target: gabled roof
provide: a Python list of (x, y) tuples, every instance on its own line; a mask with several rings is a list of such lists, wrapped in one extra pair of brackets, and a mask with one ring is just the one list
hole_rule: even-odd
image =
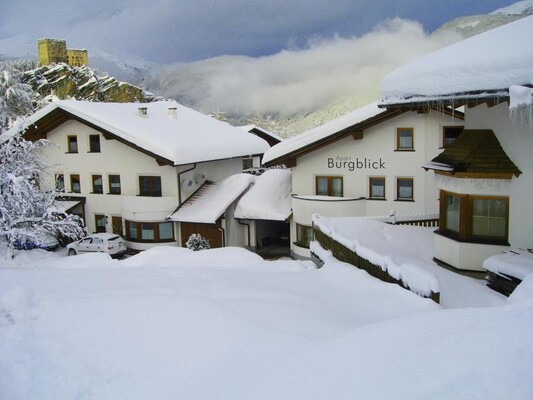
[(69, 120), (76, 120), (103, 133), (107, 139), (116, 139), (142, 152), (154, 157), (162, 164), (179, 165), (238, 157), (263, 154), (269, 147), (265, 141), (242, 130), (183, 106), (173, 101), (164, 101), (149, 103), (104, 103), (69, 100), (52, 102), (29, 118), (30, 126), (25, 134), (41, 137)]
[(288, 219), (292, 211), (292, 174), (291, 170), (285, 169), (271, 169), (266, 171), (261, 175), (257, 177), (253, 185), (242, 197), (237, 204), (235, 211), (235, 218), (241, 219), (264, 220), (284, 221)]
[(413, 104), (424, 106), (435, 104), (452, 104), (456, 107), (464, 104), (495, 103), (509, 100), (509, 87), (515, 85), (529, 86), (533, 84), (533, 47), (528, 44), (533, 35), (533, 15), (461, 41), (403, 65), (385, 76), (381, 83), (383, 99), (381, 106), (392, 107), (407, 107)]
[(209, 185), (197, 196), (193, 196), (182, 204), (177, 210), (168, 217), (169, 221), (188, 222), (214, 224), (224, 214), (228, 207), (246, 191), (255, 179), (256, 177), (250, 174), (239, 173), (231, 176), (220, 182)]
[(478, 175), (510, 178), (513, 175), (518, 176), (522, 173), (513, 162), (506, 154), (492, 130), (475, 130), (465, 130), (440, 154), (429, 163), (423, 166), (426, 169), (431, 169), (444, 172), (453, 175), (468, 177), (474, 177)]
[[(389, 110), (378, 107), (378, 102), (376, 101), (355, 110), (336, 119), (330, 121), (325, 124), (285, 140), (271, 148), (263, 155), (263, 164), (267, 166), (284, 164), (288, 167), (292, 167), (296, 165), (297, 158), (342, 139), (351, 136), (355, 139), (361, 139), (364, 130), (397, 116), (409, 110), (397, 109)], [(441, 112), (453, 115), (457, 118), (463, 118), (463, 113), (458, 111), (454, 111), (446, 107), (439, 110)]]

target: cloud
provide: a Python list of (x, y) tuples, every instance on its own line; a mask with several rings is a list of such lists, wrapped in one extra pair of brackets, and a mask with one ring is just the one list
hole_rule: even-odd
[(188, 62), (223, 55), (246, 55), (254, 57), (277, 53), (291, 42), (301, 47), (311, 36), (331, 37), (336, 34), (346, 38), (366, 33), (379, 21), (397, 16), (422, 21), (425, 29), (431, 31), (443, 23), (457, 16), (490, 11), (507, 4), (509, 0), (461, 0), (461, 7), (455, 7), (441, 0), (331, 0), (327, 2), (320, 0), (309, 0), (302, 2), (279, 0), (260, 1), (248, 0), (149, 0), (94, 0), (90, 1), (74, 0), (7, 0), (2, 2), (0, 17), (0, 53), (18, 52), (12, 56), (35, 52), (37, 38), (48, 37), (67, 40), (68, 46), (87, 48), (91, 54), (100, 50), (122, 56), (137, 56), (157, 63)]
[(208, 112), (220, 111), (232, 114), (290, 114), (315, 110), (343, 97), (357, 96), (363, 104), (379, 98), (379, 82), (386, 73), (409, 60), (461, 39), (457, 36), (438, 37), (426, 34), (419, 23), (396, 18), (383, 23), (364, 36), (344, 38), (338, 35), (330, 38), (313, 37), (304, 48), (284, 50), (270, 56), (256, 57), (219, 57), (192, 63), (170, 65), (156, 69), (147, 81), (148, 88), (165, 96), (175, 98), (187, 105)]

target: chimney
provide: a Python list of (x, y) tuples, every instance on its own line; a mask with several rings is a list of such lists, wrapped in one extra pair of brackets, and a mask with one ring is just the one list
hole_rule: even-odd
[(138, 110), (138, 115), (142, 117), (147, 117), (147, 111), (148, 113), (147, 107), (139, 107)]
[(176, 119), (177, 115), (177, 108), (175, 107), (169, 107), (168, 110), (168, 118), (171, 119)]

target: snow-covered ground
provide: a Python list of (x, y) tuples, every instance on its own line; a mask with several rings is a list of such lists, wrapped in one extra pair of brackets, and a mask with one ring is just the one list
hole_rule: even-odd
[(420, 281), (429, 275), (436, 277), (440, 296), (440, 304), (446, 308), (483, 307), (504, 304), (506, 297), (488, 288), (483, 280), (466, 277), (440, 267), (433, 261), (434, 241), (434, 228), (400, 225), (390, 225), (376, 219), (368, 218), (329, 218), (314, 214), (313, 220), (324, 232), (349, 248), (356, 249), (358, 254), (375, 264), (385, 268), (397, 270), (409, 266), (410, 279), (420, 286), (425, 284)]
[(41, 251), (19, 252), (14, 260), (5, 258), (5, 248), (0, 247), (0, 400), (117, 399), (408, 399), (533, 399), (533, 299), (533, 280), (527, 278), (508, 301), (499, 306), (448, 310), (397, 286), (373, 279), (364, 272), (330, 258), (320, 270), (309, 262), (287, 260), (267, 261), (241, 248), (226, 248), (194, 252), (182, 248), (158, 247), (119, 262), (101, 254), (65, 257), (64, 252), (48, 253)]

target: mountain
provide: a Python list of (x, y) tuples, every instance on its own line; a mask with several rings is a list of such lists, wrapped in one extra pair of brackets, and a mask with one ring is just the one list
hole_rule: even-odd
[(533, 14), (533, 0), (525, 0), (513, 4), (508, 7), (502, 8), (485, 15), (478, 15), (461, 17), (448, 22), (435, 31), (435, 35), (444, 32), (455, 32), (459, 33), (465, 38), (470, 37), (495, 28), (499, 26), (504, 25), (519, 19)]
[(22, 82), (28, 85), (43, 98), (53, 96), (62, 99), (72, 98), (80, 100), (112, 102), (152, 102), (156, 97), (152, 94), (139, 87), (120, 81), (113, 77), (99, 74), (93, 69), (89, 67), (73, 67), (63, 63), (58, 64), (41, 66), (30, 69), (22, 73), (20, 78)]

